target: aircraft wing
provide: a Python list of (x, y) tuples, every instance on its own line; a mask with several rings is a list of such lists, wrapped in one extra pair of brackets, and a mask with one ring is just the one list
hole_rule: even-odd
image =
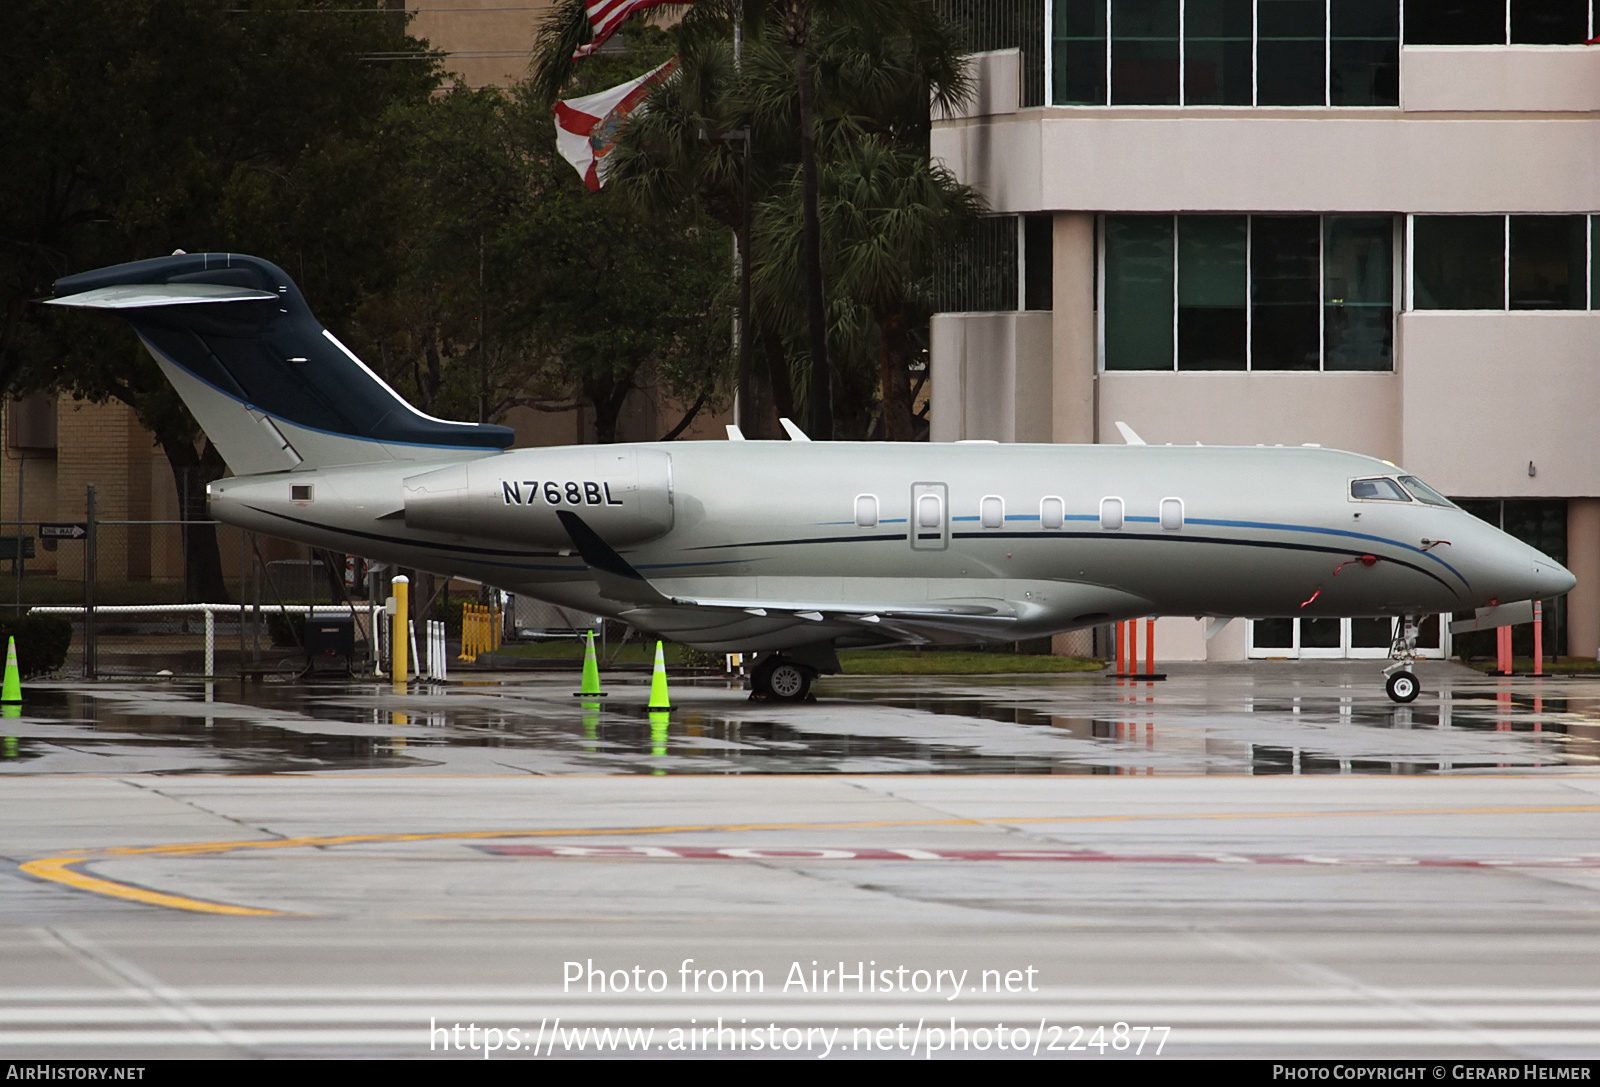
[(650, 583), (576, 514), (562, 510), (558, 517), (606, 598), (637, 606), (623, 614), (634, 616), (642, 626), (687, 640), (734, 640), (818, 641), (834, 639), (861, 644), (878, 642), (955, 643), (999, 637), (1020, 618), (995, 605), (956, 602), (924, 604), (753, 599), (667, 595)]

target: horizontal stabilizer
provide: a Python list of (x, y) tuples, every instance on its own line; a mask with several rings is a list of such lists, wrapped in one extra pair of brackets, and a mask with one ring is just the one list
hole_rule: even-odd
[(103, 309), (132, 309), (164, 306), (253, 301), (275, 301), (279, 296), (271, 292), (227, 285), (196, 283), (177, 284), (131, 284), (99, 288), (64, 297), (45, 300), (46, 304), (73, 307)]
[(57, 280), (50, 304), (116, 316), (130, 325), (236, 476), (334, 465), (455, 459), (475, 451), (497, 451), (511, 445), (515, 434), (507, 427), (438, 419), (415, 409), (317, 320), (297, 286), (280, 267), (240, 253), (182, 253), (73, 274)]

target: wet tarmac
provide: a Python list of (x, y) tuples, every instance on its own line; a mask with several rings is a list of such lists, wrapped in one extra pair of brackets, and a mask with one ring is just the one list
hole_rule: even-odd
[(1372, 664), (1263, 664), (1174, 670), (1164, 683), (1120, 681), (1095, 676), (833, 677), (817, 683), (816, 701), (802, 705), (753, 701), (731, 682), (703, 680), (675, 685), (673, 714), (652, 718), (643, 711), (646, 689), (638, 679), (613, 683), (609, 698), (587, 701), (571, 696), (572, 676), (489, 676), (402, 691), (371, 682), (49, 683), (32, 686), (23, 715), (0, 726), (0, 773), (264, 773), (325, 770), (440, 771), (582, 774), (908, 773), (913, 774), (1418, 774), (1600, 767), (1600, 678), (1495, 679), (1449, 664), (1423, 668), (1424, 696), (1407, 707), (1388, 701)]
[(805, 706), (754, 702), (725, 683), (675, 684), (671, 715), (650, 718), (643, 684), (614, 681), (605, 700), (574, 699), (571, 675), (503, 675), (405, 691), (360, 682), (221, 684), (129, 682), (30, 684), (23, 713), (0, 722), (0, 1058), (381, 1056), (528, 1059), (588, 1056), (860, 1058), (1172, 1057), (1597, 1059), (1600, 1050), (1600, 679), (1489, 679), (1447, 664), (1423, 667), (1424, 696), (1407, 708), (1388, 702), (1372, 664), (1260, 664), (1173, 669), (1167, 682), (1132, 684), (1094, 676), (830, 678)]

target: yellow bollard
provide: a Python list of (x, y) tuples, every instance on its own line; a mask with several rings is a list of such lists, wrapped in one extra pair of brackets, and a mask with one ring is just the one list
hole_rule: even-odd
[(408, 629), (409, 613), (409, 580), (404, 574), (392, 578), (392, 591), (395, 604), (395, 612), (391, 619), (392, 681), (396, 684), (406, 684), (409, 679), (408, 654), (408, 639), (405, 633)]

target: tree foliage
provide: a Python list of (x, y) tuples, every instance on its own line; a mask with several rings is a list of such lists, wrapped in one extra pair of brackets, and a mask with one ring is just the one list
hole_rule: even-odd
[[(805, 130), (799, 86), (810, 87), (817, 148), (817, 206), (826, 307), (831, 417), (838, 437), (880, 436), (906, 441), (926, 431), (912, 415), (911, 367), (923, 367), (933, 258), (959, 222), (981, 210), (975, 195), (928, 162), (929, 102), (952, 106), (970, 91), (955, 34), (927, 0), (876, 0), (869, 4), (817, 4), (801, 14), (794, 3), (728, 2), (696, 4), (669, 33), (681, 60), (677, 75), (651, 93), (648, 110), (630, 120), (612, 157), (612, 188), (640, 207), (667, 209), (692, 204), (731, 229), (739, 230), (744, 165), (742, 145), (704, 139), (704, 132), (748, 127), (752, 135), (752, 182), (758, 207), (751, 244), (757, 267), (753, 339), (761, 346), (772, 400), (781, 414), (792, 414), (815, 390), (804, 238), (807, 207), (801, 137)], [(546, 24), (534, 86), (552, 96), (571, 72), (570, 51), (582, 5), (570, 0)], [(807, 20), (803, 46), (807, 81), (797, 87), (795, 39), (800, 14)], [(731, 49), (732, 22), (742, 18), (743, 55), (737, 63)]]
[[(186, 516), (203, 517), (205, 484), (224, 473), (223, 463), (148, 357), (115, 322), (33, 305), (61, 274), (182, 250), (251, 252), (279, 263), (299, 282), (319, 316), (402, 392), (432, 414), (493, 421), (518, 404), (555, 410), (592, 402), (601, 439), (615, 437), (618, 409), (629, 391), (648, 381), (695, 407), (726, 395), (729, 284), (726, 242), (694, 212), (653, 216), (604, 195), (593, 197), (556, 153), (549, 106), (528, 88), (448, 89), (428, 44), (408, 36), (403, 8), (376, 0), (16, 0), (0, 50), (0, 136), (12, 150), (0, 194), (0, 392), (59, 390), (93, 401), (122, 400), (155, 436), (172, 467)], [(224, 599), (214, 532), (197, 525), (190, 535), (189, 594)], [(597, 60), (588, 78), (609, 79), (608, 61)]]

